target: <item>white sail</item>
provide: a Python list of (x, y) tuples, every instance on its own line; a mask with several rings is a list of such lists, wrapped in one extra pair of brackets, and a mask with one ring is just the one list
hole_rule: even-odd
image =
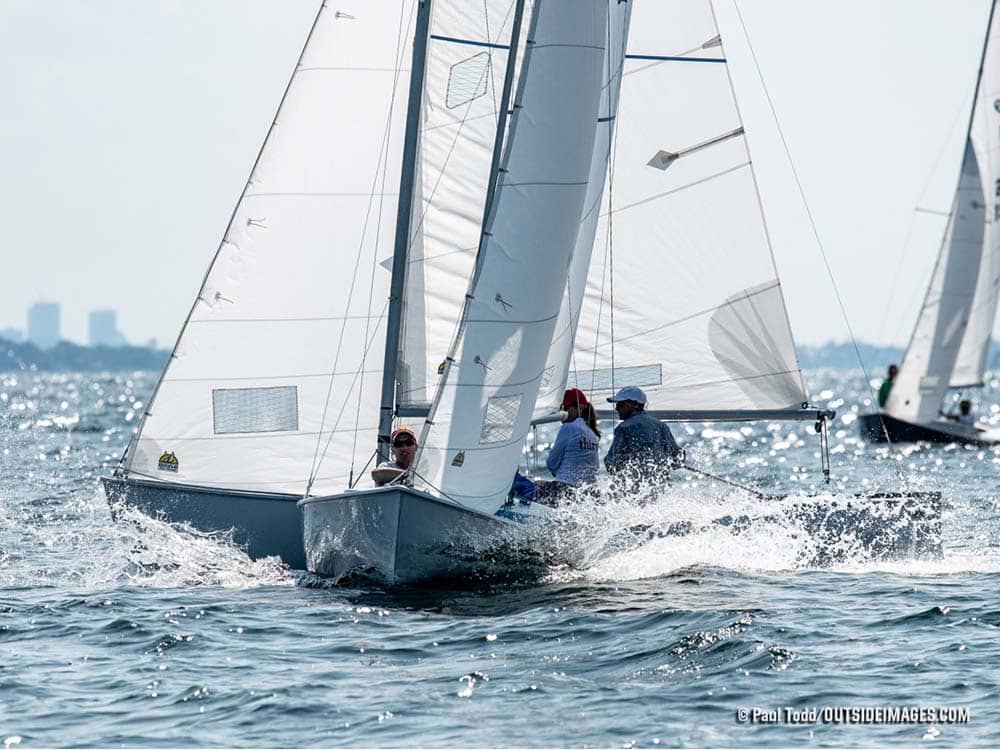
[(130, 451), (128, 469), (132, 475), (170, 482), (260, 491), (304, 493), (312, 480), (312, 492), (342, 491), (375, 449), (389, 271), (378, 263), (391, 255), (407, 94), (415, 1), (377, 2), (342, 0), (321, 9), (266, 142)]
[(994, 21), (988, 31), (984, 51), (981, 77), (977, 82), (975, 100), (957, 188), (942, 247), (898, 376), (884, 408), (897, 419), (926, 423), (938, 418), (947, 389), (981, 385), (1000, 291), (1000, 235), (994, 229), (1000, 210), (1000, 134), (1000, 55)]
[(953, 388), (982, 385), (1000, 291), (1000, 233), (996, 229), (1000, 213), (1000, 102), (1000, 32), (997, 28), (999, 22), (994, 20), (989, 31), (984, 54), (982, 78), (978, 90), (969, 138), (979, 166), (983, 195), (987, 197), (980, 270), (965, 332), (949, 384)]
[(421, 117), (420, 148), (408, 262), (397, 402), (402, 406), (428, 404), (438, 381), (438, 368), (453, 341), (474, 264), (481, 231), (486, 190), (489, 177), (509, 45), (515, 16), (516, 0), (488, 0), (472, 4), (464, 0), (436, 0), (432, 4)]
[(565, 290), (535, 409), (535, 415), (539, 417), (555, 412), (560, 407), (561, 399), (572, 364), (572, 356), (588, 273), (590, 268), (596, 231), (606, 198), (605, 188), (609, 161), (614, 142), (614, 126), (617, 112), (632, 3), (611, 3), (609, 9), (608, 30), (603, 69), (602, 94), (598, 124), (591, 160), (591, 168), (583, 215), (571, 261)]
[(474, 280), (452, 364), (446, 368), (425, 432), (417, 471), (431, 487), (468, 506), (492, 513), (506, 497), (530, 422), (565, 287), (566, 276), (583, 213), (600, 108), (608, 13), (607, 0), (538, 0), (532, 16), (526, 55), (492, 214), (486, 224)]
[(731, 86), (718, 29), (708, 0), (637, 4), (632, 14), (608, 190), (609, 211), (601, 217), (576, 344), (575, 369), (568, 382), (599, 398), (626, 384), (645, 389), (654, 408), (747, 410), (798, 407), (805, 399), (805, 391), (762, 213), (746, 139)]
[(908, 421), (927, 422), (937, 417), (954, 368), (970, 316), (981, 266), (984, 235), (984, 205), (981, 180), (972, 143), (967, 143), (961, 174), (944, 243), (903, 362), (885, 407), (892, 416)]

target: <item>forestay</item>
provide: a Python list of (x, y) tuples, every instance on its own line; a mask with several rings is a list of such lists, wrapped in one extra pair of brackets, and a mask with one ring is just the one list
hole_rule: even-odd
[(493, 211), (487, 218), (471, 290), (451, 360), (446, 367), (424, 434), (417, 472), (432, 487), (465, 505), (493, 513), (507, 494), (531, 418), (565, 288), (567, 272), (583, 214), (600, 106), (608, 12), (607, 0), (541, 0), (535, 5)]
[(744, 410), (797, 408), (807, 399), (759, 200), (746, 139), (730, 82), (721, 42), (709, 1), (637, 3), (632, 16), (612, 153), (612, 177), (607, 186), (609, 210), (601, 216), (576, 342), (574, 367), (568, 382), (599, 398), (624, 385), (639, 385), (648, 393), (653, 407), (681, 410)]
[(515, 0), (490, 0), (474, 3), (463, 0), (435, 0), (432, 4), (421, 118), (420, 143), (405, 296), (397, 404), (403, 407), (428, 404), (439, 379), (438, 368), (454, 339), (479, 244), (486, 193), (516, 5)]
[(130, 474), (169, 482), (303, 494), (312, 481), (312, 493), (341, 491), (368, 460), (375, 447), (389, 271), (380, 263), (392, 255), (398, 185), (415, 2), (341, 1), (320, 11), (265, 144), (131, 448), (127, 466)]

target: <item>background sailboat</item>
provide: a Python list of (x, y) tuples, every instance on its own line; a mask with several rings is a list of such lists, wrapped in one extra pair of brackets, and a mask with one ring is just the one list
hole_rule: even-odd
[(1000, 213), (1000, 33), (996, 30), (996, 3), (991, 9), (973, 103), (959, 179), (938, 259), (903, 362), (882, 414), (863, 415), (859, 421), (861, 434), (876, 442), (920, 440), (990, 444), (1000, 441), (1000, 431), (981, 429), (949, 419), (942, 411), (944, 399), (950, 390), (981, 388), (1000, 291), (1000, 233), (996, 228)]

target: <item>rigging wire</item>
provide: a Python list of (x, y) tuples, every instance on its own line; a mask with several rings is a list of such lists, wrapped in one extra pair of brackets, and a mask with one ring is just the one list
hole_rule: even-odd
[[(609, 296), (610, 314), (609, 318), (611, 381), (611, 389), (613, 394), (617, 392), (615, 386), (616, 382), (615, 355), (615, 325), (614, 314), (615, 310), (614, 287), (614, 249), (613, 218), (614, 166), (616, 162), (616, 153), (614, 148), (618, 130), (609, 124), (608, 133), (608, 185), (607, 189), (608, 197), (607, 241), (609, 265)], [(607, 48), (606, 55), (608, 62), (608, 74), (610, 82), (611, 68), (611, 30), (610, 5), (607, 27)]]
[[(874, 404), (879, 402), (871, 384), (871, 379), (852, 328), (848, 314), (812, 214), (805, 196), (804, 190), (790, 152), (784, 132), (781, 127), (770, 92), (763, 77), (757, 57), (738, 3), (734, 0), (733, 5), (740, 23), (750, 54), (789, 165), (811, 229), (833, 289), (838, 305), (864, 376), (865, 383)], [(893, 445), (883, 424), (886, 439), (890, 447), (890, 456), (899, 481), (905, 486), (906, 479), (900, 466), (901, 456), (896, 456), (891, 453)]]
[[(612, 68), (611, 9), (609, 5), (607, 19), (607, 76), (604, 86), (607, 97), (607, 112), (609, 133), (608, 154), (609, 164), (605, 171), (606, 177), (611, 170), (612, 134), (615, 129), (615, 122), (618, 114), (617, 100), (614, 96), (614, 79), (623, 77), (624, 58), (614, 72)], [(574, 320), (574, 308), (572, 286), (567, 283), (567, 302), (570, 320), (567, 331), (571, 333), (578, 331), (579, 323), (586, 298), (585, 289), (580, 302), (580, 308)], [(579, 371), (577, 363), (577, 348), (572, 341), (570, 345), (571, 367), (579, 386)], [(584, 215), (584, 221), (592, 211), (597, 211), (599, 216), (604, 194), (604, 190)], [(593, 390), (596, 370), (597, 345), (595, 340), (594, 355), (591, 371), (591, 386), (589, 390)], [(624, 48), (627, 33), (623, 24), (623, 35), (622, 44)], [(599, 307), (597, 319), (599, 336), (601, 312)], [(601, 299), (603, 302), (603, 284), (604, 278), (602, 272), (602, 286)], [(611, 212), (609, 204), (609, 226)]]
[[(904, 263), (907, 259), (907, 252), (916, 221), (916, 213), (931, 213), (951, 218), (951, 211), (941, 212), (924, 209), (919, 207), (924, 203), (932, 178), (936, 174), (950, 143), (954, 131), (960, 121), (965, 109), (964, 103), (957, 111), (947, 132), (947, 136), (941, 146), (920, 192), (918, 200), (908, 223), (904, 240), (902, 244), (894, 273), (890, 277), (892, 281), (890, 286), (888, 300), (883, 313), (879, 328), (879, 340), (884, 340), (885, 328), (892, 310), (895, 297), (899, 287), (899, 281)], [(913, 297), (922, 286), (913, 286), (910, 299), (904, 309), (909, 309)], [(896, 328), (893, 332), (894, 337), (900, 333), (899, 328), (902, 322), (902, 316), (896, 316)]]
[[(424, 203), (418, 219), (414, 222), (409, 241), (411, 247), (419, 235), (429, 212), (434, 204), (433, 200), (439, 188), (450, 163), (452, 156), (467, 123), (480, 119), (481, 115), (469, 117), (474, 99), (470, 99), (465, 105), (464, 113), (458, 125), (435, 181), (434, 185)], [(516, 3), (511, 1), (495, 40), (490, 38), (487, 31), (487, 42), (498, 43)], [(428, 261), (458, 252), (468, 252), (473, 254), (473, 260), (478, 249), (478, 246), (431, 257), (425, 256), (419, 260), (426, 265)], [(480, 75), (477, 87), (485, 82), (488, 69), (492, 82), (492, 55), (491, 62)], [(494, 80), (494, 91), (493, 122), (502, 115), (495, 99), (496, 93)], [(461, 315), (455, 320), (449, 340), (453, 340), (457, 336)], [(513, 39), (507, 54), (511, 54), (518, 42)], [(409, 267), (419, 261), (408, 259), (407, 263)]]
[[(389, 111), (370, 192), (350, 285), (344, 309), (349, 311), (358, 279), (358, 273), (375, 197), (380, 172), (387, 170), (389, 136), (392, 126), (392, 115), (405, 52), (402, 40), (409, 34), (409, 20), (404, 27), (403, 20), (406, 5), (401, 5), (400, 12), (399, 31), (397, 35), (397, 54), (392, 87)], [(347, 326), (346, 317), (339, 335), (326, 396), (310, 473), (304, 495), (308, 496), (328, 447), (337, 428), (354, 386), (346, 394), (336, 421), (331, 430), (322, 457), (320, 451), (323, 431), (329, 411), (336, 370), (342, 350)], [(352, 472), (354, 463), (354, 456), (352, 450)], [(355, 438), (357, 433), (357, 425), (355, 425)], [(372, 252), (377, 254), (377, 246)], [(359, 402), (362, 395), (359, 389)], [(358, 373), (354, 376), (356, 382)]]
[[(348, 388), (333, 426), (330, 430), (326, 443), (310, 476), (310, 482), (307, 493), (316, 478), (329, 449), (331, 443), (344, 412), (348, 405), (351, 395), (354, 391), (354, 387), (362, 373), (355, 370), (354, 376)], [(371, 347), (378, 338), (378, 329), (376, 329), (364, 348), (363, 355), (367, 354)], [(380, 320), (385, 316), (388, 305), (388, 300), (386, 300), (379, 316)], [(322, 441), (322, 425), (317, 437), (318, 443)]]
[[(413, 465), (420, 465), (438, 407), (443, 396), (455, 355), (464, 335), (466, 317), (478, 283), (486, 247), (488, 233), (486, 228), (495, 212), (495, 201), (501, 189), (505, 170), (503, 157), (505, 137), (513, 126), (513, 120), (520, 105), (519, 98), (524, 92), (513, 90), (515, 73), (516, 53), (520, 37), (524, 6), (523, 0), (518, 0), (511, 32), (511, 39), (505, 71), (501, 105), (497, 112), (497, 127), (493, 142), (493, 149), (481, 224), (479, 228), (479, 240), (472, 271), (459, 315), (455, 323), (452, 339), (445, 357), (440, 366), (437, 386), (422, 428), (417, 452), (413, 460)], [(537, 16), (533, 12), (525, 38), (525, 54), (522, 64), (521, 74), (525, 74), (529, 48), (528, 41), (532, 35)], [(511, 108), (509, 96), (514, 93), (514, 102)], [(512, 111), (511, 118), (507, 117), (508, 111)]]
[[(372, 318), (372, 304), (374, 300), (375, 281), (378, 263), (378, 251), (381, 234), (383, 209), (385, 202), (385, 190), (388, 173), (389, 151), (388, 133), (383, 144), (384, 161), (382, 161), (382, 177), (379, 196), (372, 256), (369, 293), (363, 341), (368, 341)], [(352, 480), (348, 485), (352, 487), (357, 454), (357, 448), (364, 390), (364, 377), (368, 348), (366, 347), (362, 355), (360, 366), (361, 373), (354, 425), (354, 434), (351, 453), (351, 462), (349, 475)], [(400, 32), (397, 37), (397, 63), (395, 75), (397, 82), (402, 63), (402, 51), (403, 47), (402, 22), (403, 7), (400, 9)], [(387, 120), (391, 123), (395, 104), (396, 85), (394, 81), (393, 92)], [(358, 476), (364, 474), (367, 463)]]
[[(615, 381), (613, 299), (613, 275), (614, 271), (612, 241), (614, 207), (613, 206), (613, 187), (620, 116), (619, 99), (614, 102), (614, 125), (608, 128), (608, 148), (607, 187), (605, 191), (608, 198), (607, 223), (605, 244), (601, 275), (601, 286), (599, 295), (590, 379), (591, 391), (596, 390), (596, 380), (597, 364), (600, 347), (606, 284), (610, 287), (610, 328), (611, 388), (613, 393)], [(609, 69), (608, 76), (609, 88), (611, 84), (611, 29), (610, 7), (607, 28), (608, 65)], [(627, 26), (623, 23), (621, 43), (623, 52), (627, 43)], [(624, 79), (624, 53), (618, 71), (618, 76)], [(609, 92), (609, 116), (611, 116), (611, 96)], [(603, 192), (600, 200), (603, 203)]]

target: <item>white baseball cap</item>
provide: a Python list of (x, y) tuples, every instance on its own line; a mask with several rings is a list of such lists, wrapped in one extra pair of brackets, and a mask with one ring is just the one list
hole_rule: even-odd
[(607, 399), (607, 401), (613, 403), (630, 400), (643, 405), (647, 404), (647, 398), (644, 392), (638, 386), (625, 386), (619, 390), (616, 395)]

